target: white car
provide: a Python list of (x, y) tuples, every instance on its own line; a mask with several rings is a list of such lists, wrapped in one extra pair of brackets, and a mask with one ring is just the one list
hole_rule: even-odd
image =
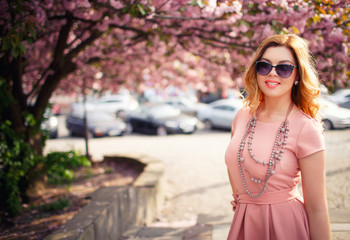
[(341, 128), (346, 128), (350, 127), (350, 109), (343, 108), (338, 106), (334, 103), (333, 102), (322, 97), (321, 99), (320, 97), (320, 113), (322, 120), (324, 124), (324, 129), (327, 130)]
[(110, 113), (115, 114), (118, 116), (124, 116), (126, 112), (132, 111), (138, 108), (139, 104), (137, 100), (131, 95), (127, 94), (118, 94), (116, 95), (104, 96), (99, 99), (95, 106), (96, 110)]
[[(132, 111), (138, 108), (139, 104), (137, 100), (131, 95), (127, 94), (118, 94), (114, 95), (110, 95), (102, 96), (101, 98), (86, 102), (85, 107), (87, 111), (93, 111), (104, 112), (112, 114), (114, 114), (119, 117), (124, 117), (126, 112)], [(78, 102), (80, 103), (74, 103), (71, 105), (72, 111), (80, 111), (84, 109), (84, 107), (83, 103)]]
[(196, 116), (199, 110), (205, 108), (206, 106), (206, 104), (202, 103), (196, 103), (186, 98), (180, 97), (175, 97), (171, 98), (168, 98), (163, 102), (174, 107), (180, 110), (181, 110), (182, 113), (188, 114), (194, 116)]
[(344, 89), (342, 89), (338, 90), (332, 94), (330, 96), (329, 94), (329, 99), (335, 103), (337, 104), (341, 104), (346, 102), (350, 100), (350, 89), (348, 88)]
[(230, 130), (231, 128), (232, 122), (235, 116), (239, 109), (243, 107), (243, 103), (241, 99), (235, 98), (231, 98), (227, 99), (223, 99), (217, 100), (209, 104), (208, 104), (207, 108), (203, 109), (199, 111), (197, 116), (199, 120), (201, 120), (204, 124), (206, 129), (210, 129), (217, 128)]
[(49, 137), (52, 138), (57, 138), (58, 136), (58, 119), (54, 114), (50, 108), (47, 108), (45, 112), (44, 113), (44, 119), (45, 119), (41, 124), (41, 129), (47, 131)]

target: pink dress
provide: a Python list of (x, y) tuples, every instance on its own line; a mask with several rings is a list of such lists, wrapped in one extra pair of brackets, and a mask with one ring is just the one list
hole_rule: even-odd
[[(247, 125), (252, 116), (247, 108), (242, 108), (237, 114), (233, 122), (232, 126), (234, 133), (226, 151), (225, 160), (228, 170), (238, 190), (238, 203), (227, 240), (238, 240), (243, 239), (247, 240), (268, 239), (299, 240), (310, 239), (308, 220), (302, 198), (299, 194), (297, 186), (301, 178), (298, 160), (299, 159), (325, 149), (323, 135), (320, 123), (316, 120), (310, 117), (301, 111), (297, 111), (288, 117), (289, 123), (289, 130), (286, 147), (281, 160), (277, 165), (274, 174), (269, 178), (267, 187), (265, 193), (258, 198), (254, 198), (248, 195), (243, 186), (237, 160), (238, 148)], [(269, 161), (277, 131), (282, 122), (271, 123), (261, 122), (257, 120), (255, 131), (252, 143), (252, 150), (255, 156), (260, 160)], [(249, 155), (247, 147), (243, 149), (244, 166), (252, 176), (263, 179), (266, 176), (267, 166), (256, 163)], [(242, 171), (245, 179), (246, 185), (249, 191), (255, 195), (262, 191), (264, 183), (253, 183), (248, 177), (246, 172)]]

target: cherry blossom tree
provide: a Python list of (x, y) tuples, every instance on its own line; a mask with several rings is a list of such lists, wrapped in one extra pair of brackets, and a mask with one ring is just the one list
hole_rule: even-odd
[[(180, 87), (186, 87), (190, 84), (197, 89), (208, 91), (242, 86), (242, 76), (245, 67), (260, 41), (268, 35), (283, 33), (295, 33), (310, 41), (311, 50), (318, 61), (321, 81), (330, 88), (348, 85), (349, 73), (349, 6), (346, 1), (336, 0), (277, 0), (273, 1), (253, 0), (72, 0), (0, 0), (0, 89), (1, 130), (0, 139), (2, 146), (23, 146), (12, 153), (18, 157), (18, 164), (25, 165), (18, 180), (24, 177), (30, 168), (41, 166), (34, 159), (25, 164), (23, 155), (31, 159), (42, 154), (43, 141), (40, 129), (43, 113), (53, 92), (81, 92), (83, 83), (90, 89), (117, 91), (121, 86), (141, 92), (145, 86), (163, 88), (171, 84)], [(10, 147), (0, 152), (1, 159), (10, 151)], [(21, 144), (9, 144), (15, 137)], [(96, 78), (97, 73), (102, 73), (102, 77)]]

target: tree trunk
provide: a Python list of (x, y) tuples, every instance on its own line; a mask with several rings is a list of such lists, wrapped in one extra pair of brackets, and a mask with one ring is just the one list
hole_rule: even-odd
[[(45, 167), (43, 162), (40, 162), (34, 165), (29, 171), (26, 177), (28, 183), (27, 187), (24, 192), (29, 199), (40, 194), (45, 188), (47, 181), (47, 177), (45, 173)], [(41, 131), (36, 133), (28, 137), (28, 141), (36, 157), (39, 158), (43, 156), (42, 141)]]

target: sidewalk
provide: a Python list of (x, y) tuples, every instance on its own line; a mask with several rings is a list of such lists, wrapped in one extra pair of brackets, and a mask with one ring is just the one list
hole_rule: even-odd
[[(172, 239), (201, 240), (206, 239), (225, 240), (227, 235), (232, 215), (230, 204), (232, 193), (227, 176), (227, 170), (223, 160), (230, 133), (217, 131), (200, 131), (192, 135), (174, 135), (163, 137), (158, 137), (143, 135), (133, 135), (112, 139), (90, 139), (90, 150), (96, 159), (107, 154), (128, 154), (132, 153), (150, 156), (163, 161), (166, 168), (165, 179), (166, 203), (163, 208), (158, 220), (166, 224), (160, 227), (157, 221), (152, 227), (134, 229), (123, 239), (144, 239), (167, 240)], [(327, 179), (327, 194), (332, 226), (333, 240), (350, 239), (350, 150), (349, 146), (350, 140), (350, 129), (325, 132), (326, 141)], [(45, 150), (50, 151), (77, 149), (84, 153), (85, 145), (81, 139), (69, 138), (63, 138), (48, 141)], [(181, 226), (173, 226), (173, 222), (183, 222)]]
[[(157, 228), (145, 228), (130, 235), (130, 240), (140, 239), (171, 240), (226, 240), (232, 218), (218, 218), (215, 214), (219, 215), (228, 214), (226, 205), (230, 200), (225, 199), (225, 196), (231, 196), (221, 184), (215, 184), (207, 183), (207, 187), (203, 192), (203, 188), (194, 186), (198, 182), (205, 186), (204, 179), (200, 179), (201, 176), (208, 176), (209, 174), (203, 171), (194, 176), (198, 179), (192, 178), (184, 184), (178, 183), (182, 188), (176, 190), (181, 192), (172, 199), (170, 206), (166, 209), (174, 209), (171, 213), (181, 219), (181, 213), (188, 213), (188, 209), (178, 207), (187, 204), (197, 211), (196, 219), (191, 226), (184, 228), (169, 227), (165, 229)], [(342, 131), (329, 131), (325, 133), (326, 137), (327, 171), (327, 192), (332, 234), (332, 240), (350, 240), (350, 208), (349, 193), (350, 149), (347, 147), (350, 140), (349, 136), (350, 130), (344, 130)], [(176, 159), (172, 159), (172, 156), (161, 157), (161, 159), (171, 159), (169, 163), (168, 179), (174, 179), (180, 171), (184, 177), (188, 173), (187, 169), (194, 169), (194, 165), (189, 165), (198, 159), (201, 160), (200, 165), (195, 166), (205, 166), (201, 168), (195, 168), (197, 172), (203, 169), (210, 169), (211, 180), (215, 183), (220, 182), (220, 177), (226, 173), (219, 169), (222, 160), (216, 160), (216, 156), (220, 156), (220, 147), (225, 145), (219, 134), (210, 137), (216, 140), (207, 145), (201, 145), (202, 150), (206, 148), (205, 155), (198, 155), (201, 151), (192, 154), (191, 158), (187, 159), (185, 155), (176, 154)], [(186, 139), (180, 139), (187, 145), (193, 145), (194, 141), (190, 143), (186, 142)], [(191, 156), (190, 149), (185, 149), (186, 155)], [(209, 215), (200, 214), (209, 209)], [(205, 197), (200, 197), (197, 195), (206, 196), (210, 196), (210, 201)], [(173, 168), (173, 162), (176, 162), (178, 168)], [(188, 190), (188, 185), (192, 185), (192, 192)], [(206, 167), (205, 163), (215, 163)], [(202, 134), (201, 142), (206, 140)], [(179, 159), (185, 159), (185, 161), (179, 163)], [(156, 235), (162, 231), (164, 230), (163, 234)], [(170, 176), (173, 172), (176, 174)], [(201, 203), (200, 199), (204, 199)]]

